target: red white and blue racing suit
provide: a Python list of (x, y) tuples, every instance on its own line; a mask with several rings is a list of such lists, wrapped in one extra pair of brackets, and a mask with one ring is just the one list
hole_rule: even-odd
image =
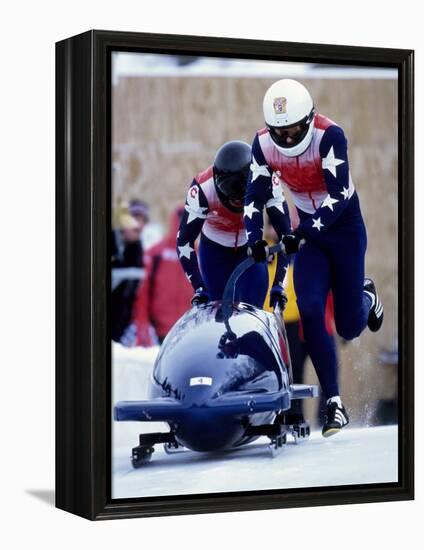
[[(195, 290), (202, 288), (206, 290), (212, 300), (221, 300), (226, 282), (237, 265), (247, 257), (247, 237), (243, 220), (243, 213), (234, 212), (225, 206), (218, 195), (214, 182), (213, 167), (207, 169), (195, 177), (188, 191), (185, 204), (185, 212), (182, 218), (179, 231), (177, 235), (177, 249), (180, 261), (188, 279)], [(266, 265), (256, 264), (242, 275), (237, 284), (237, 300), (261, 307), (267, 291), (268, 281), (267, 269)], [(198, 255), (196, 251), (195, 242), (200, 233), (200, 239)]]
[[(358, 337), (367, 324), (371, 300), (363, 291), (364, 275), (364, 260), (367, 241), (366, 232), (360, 209), (359, 200), (350, 174), (347, 150), (347, 142), (343, 130), (335, 122), (320, 114), (316, 114), (312, 140), (308, 148), (298, 157), (289, 157), (282, 154), (275, 146), (266, 127), (257, 133), (252, 146), (252, 162), (245, 203), (245, 222), (250, 244), (262, 238), (262, 211), (274, 197), (277, 180), (290, 191), (300, 219), (300, 224), (295, 232), (307, 241), (296, 255), (294, 266), (294, 284), (307, 347), (318, 376), (324, 395), (328, 398), (339, 394), (337, 382), (337, 360), (333, 342), (325, 329), (325, 307), (329, 290), (333, 292), (335, 321), (338, 333), (347, 340)], [(274, 208), (271, 222), (280, 237), (286, 232), (288, 213)]]

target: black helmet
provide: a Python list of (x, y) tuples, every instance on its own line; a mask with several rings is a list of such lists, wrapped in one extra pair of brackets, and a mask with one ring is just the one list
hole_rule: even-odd
[(219, 194), (228, 203), (229, 200), (243, 200), (245, 195), (248, 174), (251, 161), (251, 147), (247, 143), (240, 141), (229, 141), (221, 146), (216, 154), (213, 167), (214, 173), (214, 181)]

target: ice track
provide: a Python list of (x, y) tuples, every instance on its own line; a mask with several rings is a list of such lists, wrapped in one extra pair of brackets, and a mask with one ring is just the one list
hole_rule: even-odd
[[(168, 456), (161, 445), (157, 445), (151, 462), (136, 471), (132, 468), (130, 460), (131, 450), (138, 443), (138, 432), (167, 430), (166, 424), (131, 423), (113, 423), (112, 484), (112, 498), (129, 498), (133, 497), (275, 489), (397, 482), (397, 427), (347, 428), (332, 438), (324, 439), (319, 432), (313, 432), (309, 440), (295, 446), (291, 438), (282, 452), (273, 459), (267, 449), (268, 438), (261, 438), (239, 451), (214, 454), (188, 452)], [(144, 398), (152, 363), (157, 350), (124, 350), (119, 346), (114, 346), (113, 400)]]
[[(113, 461), (113, 498), (217, 492), (308, 487), (391, 482), (397, 481), (397, 429), (391, 426), (363, 429), (347, 429), (331, 439), (323, 439), (319, 432), (314, 432), (309, 440), (298, 445), (289, 442), (281, 454), (273, 459), (267, 452), (265, 437), (236, 452), (211, 455), (189, 452), (171, 456), (165, 453), (162, 446), (156, 446), (152, 461), (142, 468), (134, 471), (130, 463), (130, 450), (137, 442), (129, 441), (127, 446), (116, 449)], [(265, 445), (258, 445), (258, 441), (264, 441)]]

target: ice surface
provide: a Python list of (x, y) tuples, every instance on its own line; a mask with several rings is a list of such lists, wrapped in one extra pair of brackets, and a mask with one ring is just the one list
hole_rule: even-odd
[[(319, 432), (313, 432), (309, 440), (296, 445), (291, 438), (281, 453), (273, 459), (267, 448), (268, 438), (261, 438), (237, 451), (210, 455), (189, 451), (168, 456), (161, 445), (157, 445), (151, 462), (136, 471), (130, 463), (131, 449), (138, 444), (138, 433), (157, 431), (169, 431), (166, 425), (157, 423), (113, 422), (112, 482), (112, 498), (117, 498), (275, 489), (396, 482), (398, 469), (397, 458), (397, 426), (363, 428), (346, 428), (332, 438), (324, 439)], [(146, 390), (157, 348), (127, 350), (118, 345), (113, 346), (113, 396), (114, 402), (121, 400), (146, 398)]]

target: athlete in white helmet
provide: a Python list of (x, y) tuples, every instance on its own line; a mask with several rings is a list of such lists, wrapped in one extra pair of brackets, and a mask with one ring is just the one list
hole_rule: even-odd
[[(346, 341), (358, 337), (367, 325), (371, 331), (377, 331), (383, 322), (383, 308), (372, 279), (364, 279), (364, 261), (367, 239), (358, 197), (350, 174), (346, 138), (341, 127), (325, 116), (316, 112), (311, 95), (301, 83), (290, 79), (276, 81), (264, 95), (263, 108), (266, 127), (259, 131), (253, 141), (251, 171), (246, 195), (244, 220), (253, 257), (259, 262), (265, 260), (267, 243), (263, 239), (263, 209), (267, 209), (271, 222), (284, 245), (286, 254), (296, 254), (294, 269), (294, 282), (306, 344), (327, 401), (326, 419), (322, 432), (325, 437), (335, 434), (349, 422), (347, 411), (342, 403), (337, 382), (337, 361), (333, 343), (325, 327), (325, 306), (330, 288), (333, 292), (336, 329)], [(287, 232), (288, 210), (282, 189), (289, 188), (300, 218), (300, 224), (294, 232)], [(278, 280), (270, 295), (278, 296), (282, 291), (282, 280)]]
[(279, 152), (288, 157), (296, 157), (305, 152), (313, 139), (315, 111), (311, 96), (304, 86), (295, 80), (285, 79), (274, 83), (266, 92), (263, 103), (264, 116), (271, 139)]

